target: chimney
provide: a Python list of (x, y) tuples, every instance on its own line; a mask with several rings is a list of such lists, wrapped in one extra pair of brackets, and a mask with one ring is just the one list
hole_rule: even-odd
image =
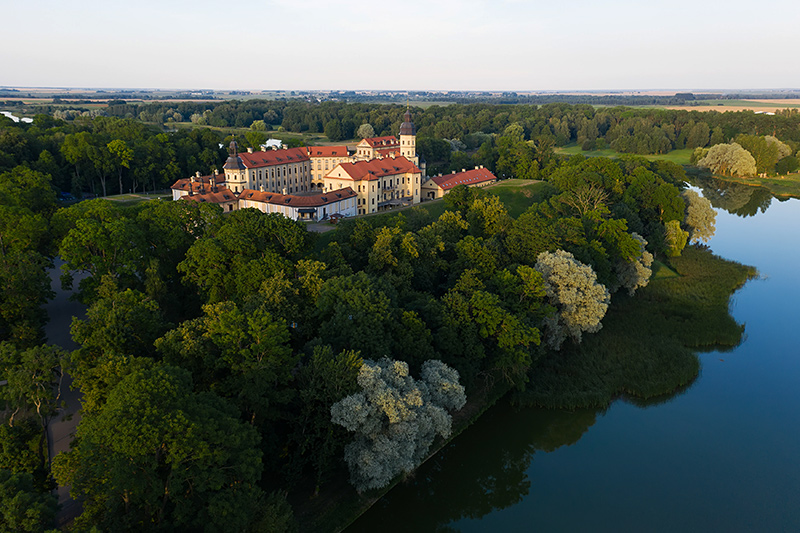
[(285, 197), (287, 194), (287, 190), (285, 186), (282, 190), (282, 193)]
[(263, 192), (261, 193), (265, 192), (265, 189), (263, 183), (260, 187), (260, 192)]
[(461, 171), (463, 174), (465, 171), (465, 170), (463, 167)]
[(195, 175), (198, 179), (199, 178), (201, 177), (201, 173), (198, 171), (197, 170)]
[(453, 174), (454, 174), (457, 172), (455, 171), (450, 172)]
[(215, 177), (213, 174), (210, 178), (210, 183), (211, 191), (215, 193), (217, 192), (217, 189)]
[(253, 153), (253, 149), (252, 147), (248, 147), (248, 153), (252, 154)]

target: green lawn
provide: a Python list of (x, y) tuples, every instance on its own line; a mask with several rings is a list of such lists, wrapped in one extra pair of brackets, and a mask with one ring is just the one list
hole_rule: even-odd
[(531, 204), (540, 202), (547, 197), (552, 188), (547, 182), (516, 179), (504, 180), (486, 188), (487, 191), (500, 197), (503, 203), (512, 217), (516, 218), (526, 211)]
[[(615, 158), (624, 155), (609, 148), (600, 150), (584, 151), (577, 144), (573, 144), (562, 147), (558, 147), (554, 150), (557, 154), (572, 155), (582, 154), (586, 157), (604, 157)], [(663, 160), (672, 162), (681, 165), (688, 165), (693, 149), (682, 149), (680, 150), (674, 150), (665, 154), (658, 154), (644, 155), (638, 156), (651, 160)]]

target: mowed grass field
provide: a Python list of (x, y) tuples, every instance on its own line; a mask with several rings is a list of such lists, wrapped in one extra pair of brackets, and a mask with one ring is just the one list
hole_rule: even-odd
[[(584, 151), (577, 144), (573, 144), (562, 147), (555, 148), (555, 154), (574, 155), (580, 154), (586, 157), (603, 157), (616, 158), (625, 155), (609, 148), (600, 150)], [(665, 154), (642, 155), (638, 157), (643, 157), (649, 160), (663, 160), (672, 162), (681, 165), (688, 165), (693, 149), (682, 149), (680, 150), (674, 150)]]

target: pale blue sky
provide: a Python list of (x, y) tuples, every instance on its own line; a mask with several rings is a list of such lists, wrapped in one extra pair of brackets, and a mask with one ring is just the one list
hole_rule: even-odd
[(171, 0), (103, 1), (3, 0), (2, 5), (3, 43), (0, 47), (0, 86), (31, 86), (244, 89), (549, 90), (700, 89), (800, 88), (800, 1), (767, 0), (761, 2), (684, 0), (656, 2), (626, 0), (553, 2), (516, 0), (407, 0), (399, 2), (300, 0), (243, 0), (232, 2)]

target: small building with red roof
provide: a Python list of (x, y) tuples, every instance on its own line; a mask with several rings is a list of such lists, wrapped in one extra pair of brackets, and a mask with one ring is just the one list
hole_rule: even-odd
[(341, 189), (322, 193), (307, 195), (289, 195), (248, 189), (239, 194), (239, 209), (254, 208), (266, 213), (279, 213), (288, 218), (301, 221), (315, 221), (324, 220), (335, 214), (346, 217), (351, 217), (357, 214), (356, 199), (357, 195), (350, 186)]
[(219, 190), (228, 190), (225, 182), (225, 178), (224, 174), (217, 174), (216, 169), (212, 175), (202, 176), (199, 171), (192, 177), (177, 180), (171, 187), (173, 200), (177, 200), (184, 196), (204, 193)]
[(472, 187), (483, 187), (496, 182), (497, 178), (492, 172), (482, 166), (469, 170), (462, 170), (462, 172), (454, 172), (450, 174), (434, 176), (421, 185), (421, 194), (423, 199), (427, 200), (441, 198), (454, 187), (458, 185), (464, 185)]

